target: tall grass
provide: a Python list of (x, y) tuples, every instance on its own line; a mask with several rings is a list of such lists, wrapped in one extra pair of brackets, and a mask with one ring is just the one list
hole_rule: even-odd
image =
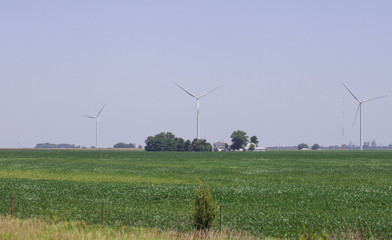
[[(22, 240), (31, 239), (50, 240), (54, 239), (59, 240), (83, 239), (84, 240), (127, 240), (131, 239), (136, 240), (254, 240), (259, 239), (268, 240), (273, 238), (253, 236), (249, 234), (233, 230), (223, 229), (222, 233), (213, 230), (185, 232), (171, 231), (163, 231), (159, 229), (150, 229), (130, 227), (103, 228), (96, 225), (90, 225), (81, 221), (73, 222), (60, 222), (46, 221), (35, 218), (27, 219), (17, 219), (8, 217), (0, 216), (0, 239), (5, 240)], [(294, 239), (302, 240), (338, 240), (342, 239), (347, 240), (364, 240), (360, 231), (354, 231), (347, 228), (338, 232), (330, 234), (325, 233), (317, 234), (319, 233), (306, 232), (306, 229)], [(371, 235), (365, 239), (377, 239)]]
[(31, 239), (50, 240), (54, 239), (59, 240), (77, 239), (92, 240), (127, 240), (131, 239), (150, 240), (231, 240), (238, 240), (242, 239), (247, 240), (257, 239), (252, 236), (233, 231), (226, 230), (220, 233), (211, 230), (209, 231), (179, 232), (173, 231), (163, 231), (159, 229), (150, 229), (126, 227), (108, 228), (103, 228), (96, 225), (91, 225), (81, 222), (51, 222), (40, 220), (36, 218), (28, 219), (12, 219), (9, 217), (0, 216), (0, 239), (7, 240), (22, 240)]

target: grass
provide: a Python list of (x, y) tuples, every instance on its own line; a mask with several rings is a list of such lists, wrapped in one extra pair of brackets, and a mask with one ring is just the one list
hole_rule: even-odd
[(0, 239), (14, 240), (29, 239), (36, 239), (47, 240), (56, 239), (60, 240), (73, 239), (98, 240), (110, 240), (114, 239), (119, 240), (127, 239), (152, 240), (221, 240), (251, 240), (256, 238), (233, 231), (225, 231), (222, 234), (214, 231), (201, 232), (197, 231), (187, 233), (171, 231), (162, 231), (158, 229), (148, 229), (128, 227), (110, 228), (104, 228), (93, 225), (89, 225), (82, 222), (50, 222), (35, 218), (31, 219), (12, 219), (8, 217), (0, 217)]
[(101, 203), (105, 201), (105, 222), (109, 227), (118, 228), (131, 225), (137, 228), (151, 228), (171, 231), (190, 232), (192, 228), (190, 214), (197, 178), (210, 187), (213, 196), (223, 208), (223, 223), (225, 228), (249, 233), (260, 238), (270, 237), (293, 238), (300, 236), (322, 236), (323, 232), (330, 236), (350, 231), (357, 233), (359, 229), (357, 219), (360, 217), (365, 236), (379, 238), (392, 238), (392, 151), (283, 151), (259, 152), (183, 153), (100, 150), (93, 151), (75, 150), (2, 150), (0, 154), (0, 214), (10, 214), (11, 203), (10, 199), (13, 195), (15, 200), (14, 206), (15, 215), (20, 218), (36, 217), (52, 221), (81, 221), (92, 225), (101, 223)]

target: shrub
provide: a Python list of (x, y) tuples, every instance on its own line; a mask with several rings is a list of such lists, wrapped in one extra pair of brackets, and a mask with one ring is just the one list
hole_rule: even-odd
[(249, 147), (249, 151), (254, 151), (255, 149), (255, 144), (253, 143), (251, 143)]
[(201, 182), (199, 182), (199, 186), (195, 189), (195, 200), (193, 213), (194, 227), (199, 230), (202, 230), (211, 228), (213, 222), (217, 216), (217, 202), (213, 202), (212, 196), (208, 187), (206, 189)]

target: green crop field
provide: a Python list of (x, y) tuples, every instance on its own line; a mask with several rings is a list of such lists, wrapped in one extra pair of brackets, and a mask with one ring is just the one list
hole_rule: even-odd
[(105, 225), (114, 227), (125, 225), (187, 231), (193, 229), (190, 217), (195, 188), (199, 179), (206, 185), (210, 186), (213, 197), (223, 208), (223, 224), (225, 228), (247, 231), (259, 237), (281, 237), (293, 238), (303, 234), (332, 234), (347, 230), (358, 231), (358, 217), (366, 235), (378, 238), (392, 238), (392, 151), (290, 151), (181, 153), (103, 150), (0, 150), (0, 213), (8, 216), (11, 212), (11, 197), (14, 196), (14, 215), (20, 218), (35, 217), (69, 221), (80, 220), (93, 224), (101, 224), (102, 201), (105, 203)]

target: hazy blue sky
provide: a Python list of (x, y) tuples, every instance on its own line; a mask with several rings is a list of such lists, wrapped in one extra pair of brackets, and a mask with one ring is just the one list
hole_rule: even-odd
[(195, 100), (174, 85), (175, 81), (198, 96), (224, 83), (223, 88), (201, 99), (200, 122), (201, 136), (211, 142), (230, 141), (230, 133), (239, 129), (259, 137), (262, 146), (309, 144), (333, 145), (342, 143), (342, 112), (344, 108), (345, 142), (359, 143), (359, 120), (352, 126), (357, 104), (340, 83), (344, 82), (362, 99), (388, 94), (390, 96), (363, 105), (363, 127), (364, 141), (374, 140), (383, 144), (392, 144), (392, 114), (390, 108), (392, 99), (392, 1), (360, 1), (356, 0), (328, 1), (83, 1), (0, 1), (0, 8), (0, 112), (0, 147), (33, 147), (39, 142), (70, 143), (89, 147), (95, 144), (95, 122), (80, 115), (95, 115), (105, 103), (100, 124), (100, 146), (109, 147), (120, 141), (143, 144), (147, 136), (168, 131), (188, 140), (196, 137)]

